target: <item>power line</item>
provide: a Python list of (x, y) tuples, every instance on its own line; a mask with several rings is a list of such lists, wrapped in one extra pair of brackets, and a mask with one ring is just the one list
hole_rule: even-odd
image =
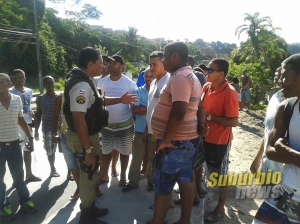
[(80, 50), (78, 50), (63, 44), (55, 40), (54, 40), (56, 43), (70, 49), (76, 52), (80, 52)]

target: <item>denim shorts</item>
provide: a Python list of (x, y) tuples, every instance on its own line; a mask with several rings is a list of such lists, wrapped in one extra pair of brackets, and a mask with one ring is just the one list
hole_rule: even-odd
[[(169, 195), (178, 181), (187, 182), (192, 182), (192, 158), (196, 153), (198, 149), (200, 141), (200, 138), (189, 140), (184, 140), (172, 141), (170, 142), (179, 148), (175, 149), (167, 148), (161, 150), (158, 154), (155, 155), (153, 166), (153, 177), (154, 189), (157, 194), (162, 195)], [(159, 139), (157, 143), (158, 145), (162, 142)]]
[(78, 163), (76, 158), (74, 156), (72, 151), (68, 146), (66, 140), (66, 136), (65, 134), (61, 134), (60, 143), (59, 143), (61, 146), (62, 152), (64, 156), (64, 158), (66, 162), (68, 169), (73, 169), (78, 167)]
[(250, 89), (248, 88), (246, 89), (241, 89), (241, 101), (244, 102), (250, 102), (251, 100)]

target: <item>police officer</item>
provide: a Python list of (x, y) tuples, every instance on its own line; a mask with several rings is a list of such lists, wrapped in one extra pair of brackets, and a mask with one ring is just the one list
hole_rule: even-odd
[[(98, 180), (97, 161), (96, 156), (99, 156), (100, 146), (100, 141), (98, 131), (92, 126), (99, 121), (88, 118), (90, 113), (96, 112), (98, 108), (94, 107), (99, 98), (99, 92), (95, 91), (96, 87), (92, 81), (93, 77), (100, 75), (103, 67), (103, 61), (99, 51), (91, 47), (87, 47), (82, 49), (79, 56), (79, 68), (75, 68), (71, 70), (71, 74), (66, 81), (65, 96), (65, 101), (69, 108), (65, 106), (64, 111), (69, 128), (66, 135), (68, 145), (73, 152), (85, 155), (84, 156), (84, 164), (80, 163), (81, 168), (80, 173), (80, 187), (79, 187), (81, 203), (80, 207), (81, 213), (79, 223), (106, 223), (96, 219), (108, 213), (108, 209), (104, 208), (100, 209), (95, 206), (95, 189)], [(133, 94), (126, 94), (121, 97), (115, 98), (105, 98), (105, 106), (120, 103), (129, 104), (137, 100), (137, 96)], [(91, 174), (86, 171), (86, 167), (90, 167), (94, 172), (91, 180)]]

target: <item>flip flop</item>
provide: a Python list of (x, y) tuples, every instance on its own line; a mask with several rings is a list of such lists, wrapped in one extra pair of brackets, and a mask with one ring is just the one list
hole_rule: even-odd
[(29, 183), (30, 182), (37, 182), (43, 180), (39, 177), (33, 176), (33, 177), (25, 180), (25, 182)]
[(104, 195), (101, 191), (100, 193), (96, 193), (96, 198), (99, 199), (103, 198), (104, 196)]
[(78, 189), (76, 189), (76, 190), (72, 196), (71, 195), (70, 200), (74, 200), (78, 198), (79, 198), (80, 194)]
[(53, 177), (60, 177), (60, 174), (56, 171), (54, 171), (50, 173), (50, 176)]
[(206, 219), (205, 220), (212, 223), (217, 222), (224, 217), (224, 212), (222, 211), (217, 210), (217, 211), (210, 212), (208, 216), (204, 218)]

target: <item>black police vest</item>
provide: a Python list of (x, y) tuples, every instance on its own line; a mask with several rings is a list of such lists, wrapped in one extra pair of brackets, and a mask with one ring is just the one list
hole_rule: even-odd
[(70, 100), (69, 93), (73, 86), (80, 82), (87, 82), (91, 87), (94, 93), (95, 100), (91, 107), (87, 109), (87, 111), (85, 115), (85, 119), (88, 127), (88, 131), (89, 135), (93, 135), (99, 132), (103, 127), (107, 126), (108, 122), (108, 116), (109, 116), (108, 112), (105, 108), (103, 99), (96, 88), (94, 83), (86, 73), (77, 68), (71, 70), (71, 74), (66, 80), (65, 86), (64, 97), (65, 100), (63, 106), (63, 110), (68, 127), (72, 131), (76, 132), (70, 109)]

